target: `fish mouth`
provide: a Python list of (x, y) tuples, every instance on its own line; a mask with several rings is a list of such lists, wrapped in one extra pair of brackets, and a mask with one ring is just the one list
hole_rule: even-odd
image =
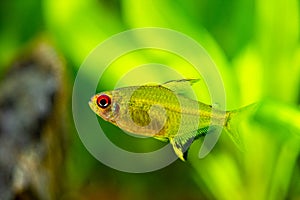
[(94, 110), (93, 107), (94, 109), (94, 104), (92, 100), (93, 99), (89, 100), (88, 105), (89, 103), (89, 107), (93, 110)]

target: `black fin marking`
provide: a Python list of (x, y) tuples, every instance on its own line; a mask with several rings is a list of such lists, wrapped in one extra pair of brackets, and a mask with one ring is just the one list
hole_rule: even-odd
[(183, 153), (183, 158), (185, 162), (187, 160), (188, 152), (189, 149), (188, 149)]
[(194, 140), (194, 136), (188, 137), (184, 135), (180, 136), (178, 136), (171, 139), (170, 138), (170, 143), (172, 144), (175, 154), (183, 161), (185, 161), (187, 157), (188, 151), (188, 150), (190, 146)]

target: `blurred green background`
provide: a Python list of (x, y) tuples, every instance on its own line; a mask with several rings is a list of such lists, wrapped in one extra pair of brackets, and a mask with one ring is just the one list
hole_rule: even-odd
[[(58, 102), (64, 102), (63, 111), (69, 118), (65, 121), (67, 141), (64, 148), (65, 154), (64, 162), (60, 167), (63, 174), (61, 191), (52, 196), (61, 199), (212, 199), (300, 199), (300, 159), (299, 155), (300, 145), (300, 47), (299, 34), (300, 18), (299, 14), (300, 4), (299, 0), (263, 0), (226, 1), (218, 0), (213, 1), (205, 0), (109, 0), (31, 0), (25, 1), (15, 0), (13, 1), (1, 1), (0, 6), (0, 77), (4, 77), (16, 57), (28, 47), (45, 40), (53, 46), (65, 64), (63, 81), (66, 88), (65, 93)], [(100, 42), (119, 32), (138, 27), (160, 27), (169, 28), (184, 33), (199, 42), (207, 51), (218, 67), (225, 85), (228, 109), (235, 109), (254, 102), (262, 102), (253, 119), (243, 122), (240, 132), (242, 136), (247, 150), (241, 153), (223, 133), (213, 152), (203, 159), (198, 159), (199, 143), (193, 144), (187, 163), (178, 161), (161, 170), (144, 174), (131, 174), (120, 172), (105, 166), (91, 156), (80, 141), (72, 120), (71, 98), (73, 82), (78, 69), (85, 58)], [(136, 65), (153, 62), (162, 63), (175, 68), (189, 76), (191, 72), (179, 60), (163, 52), (134, 53), (114, 63), (101, 83), (99, 90), (112, 89), (121, 75)], [(117, 128), (99, 119), (100, 123), (111, 133), (110, 138), (122, 147), (130, 149), (131, 142), (138, 143), (139, 139), (129, 139)], [(161, 143), (148, 139), (156, 145)], [(144, 143), (140, 143), (141, 149)]]

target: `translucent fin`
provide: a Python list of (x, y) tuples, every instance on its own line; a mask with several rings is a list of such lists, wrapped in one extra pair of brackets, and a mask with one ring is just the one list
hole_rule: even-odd
[(165, 87), (177, 93), (181, 93), (185, 91), (186, 90), (190, 89), (191, 86), (195, 83), (199, 81), (201, 79), (183, 79), (179, 80), (174, 80), (163, 83), (161, 86)]
[(239, 132), (239, 128), (240, 122), (248, 119), (253, 115), (257, 107), (257, 104), (252, 104), (250, 105), (237, 110), (229, 111), (226, 113), (227, 117), (227, 119), (224, 128), (227, 133), (232, 140), (237, 146), (241, 151), (245, 151), (245, 147)]
[(175, 136), (175, 137), (170, 139), (170, 142), (172, 145), (175, 153), (182, 161), (186, 161), (188, 152), (188, 150), (193, 141), (194, 141), (195, 137), (195, 133), (193, 131), (191, 134), (187, 134), (179, 136)]
[(231, 126), (229, 122), (228, 125), (224, 128), (226, 132), (228, 135), (238, 148), (240, 150), (243, 152), (245, 151), (245, 147), (238, 130), (235, 126), (235, 128), (232, 128)]
[(164, 137), (153, 136), (153, 138), (154, 138), (163, 142), (167, 142), (170, 140), (168, 138)]

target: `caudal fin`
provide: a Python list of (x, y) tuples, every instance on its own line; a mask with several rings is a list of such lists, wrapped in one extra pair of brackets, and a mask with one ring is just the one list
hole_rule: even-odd
[(257, 104), (253, 104), (249, 105), (239, 109), (226, 112), (226, 120), (224, 128), (227, 133), (232, 140), (242, 152), (243, 150), (244, 152), (245, 148), (240, 134), (239, 127), (240, 123), (245, 120), (249, 119), (254, 113), (257, 107)]

